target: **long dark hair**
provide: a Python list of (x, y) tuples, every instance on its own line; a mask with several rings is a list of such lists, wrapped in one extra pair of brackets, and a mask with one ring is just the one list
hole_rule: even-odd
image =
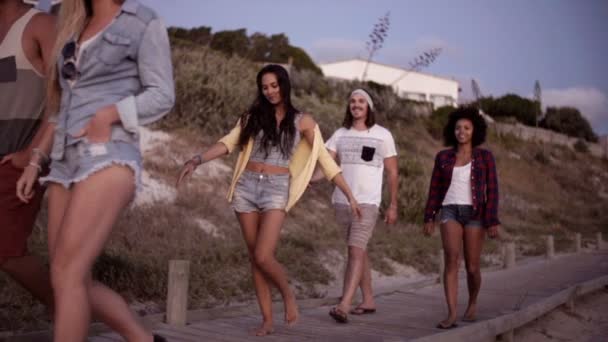
[[(346, 107), (346, 111), (342, 126), (348, 129), (352, 128), (353, 121), (353, 117), (350, 108), (350, 99), (349, 97), (349, 102)], [(371, 128), (376, 122), (375, 117), (375, 112), (371, 107), (369, 103), (368, 102), (367, 111), (367, 115), (366, 119), (365, 124), (367, 128)], [(369, 92), (366, 91), (370, 97)]]
[[(296, 128), (294, 123), (296, 115), (299, 111), (291, 104), (291, 85), (288, 73), (281, 65), (271, 64), (262, 68), (257, 75), (256, 80), (258, 90), (256, 99), (247, 111), (241, 117), (241, 133), (239, 139), (239, 144), (242, 148), (249, 142), (250, 138), (255, 138), (262, 129), (263, 132), (261, 145), (268, 156), (270, 147), (278, 145), (283, 156), (289, 157), (293, 147)], [(279, 85), (282, 103), (286, 111), (284, 119), (280, 123), (279, 130), (277, 130), (277, 123), (275, 115), (275, 106), (267, 100), (263, 93), (262, 84), (262, 77), (270, 72), (276, 76)]]

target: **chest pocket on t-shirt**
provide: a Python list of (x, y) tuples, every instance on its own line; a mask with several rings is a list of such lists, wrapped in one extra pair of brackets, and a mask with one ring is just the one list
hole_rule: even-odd
[(368, 162), (373, 160), (376, 149), (377, 148), (366, 146), (362, 146), (361, 157), (361, 159)]

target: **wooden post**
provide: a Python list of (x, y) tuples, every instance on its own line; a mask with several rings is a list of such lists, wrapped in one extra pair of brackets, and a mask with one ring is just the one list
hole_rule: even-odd
[(575, 236), (575, 251), (576, 253), (580, 253), (582, 250), (581, 239), (581, 235), (580, 233), (576, 233)]
[(168, 289), (166, 318), (167, 324), (177, 326), (185, 326), (187, 321), (187, 310), (188, 290), (189, 276), (190, 262), (186, 260), (171, 260), (169, 264)]
[(597, 250), (600, 250), (602, 247), (603, 238), (602, 237), (602, 232), (597, 232), (596, 235)]
[(507, 242), (505, 247), (504, 268), (513, 268), (515, 265), (516, 258), (515, 257), (515, 243), (513, 242)]
[(548, 235), (546, 238), (546, 258), (551, 259), (555, 257), (554, 244), (554, 238), (552, 235)]
[(444, 272), (445, 268), (444, 251), (441, 249), (438, 254), (439, 272), (439, 283), (442, 284), (444, 283)]
[(575, 302), (576, 298), (580, 295), (580, 290), (581, 290), (580, 286), (576, 286), (578, 287), (575, 287), (570, 295), (567, 300), (565, 304), (566, 308), (571, 312), (575, 312)]

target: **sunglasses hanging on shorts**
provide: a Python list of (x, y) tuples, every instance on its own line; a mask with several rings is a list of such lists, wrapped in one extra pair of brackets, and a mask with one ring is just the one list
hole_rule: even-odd
[(64, 62), (62, 67), (61, 72), (63, 78), (69, 80), (75, 80), (79, 75), (76, 65), (76, 55), (78, 47), (77, 43), (75, 41), (71, 41), (66, 43), (62, 50), (62, 55), (64, 59)]

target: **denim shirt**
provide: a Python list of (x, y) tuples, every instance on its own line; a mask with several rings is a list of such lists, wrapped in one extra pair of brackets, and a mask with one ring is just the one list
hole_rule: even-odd
[(59, 81), (62, 91), (59, 113), (49, 121), (57, 122), (51, 158), (58, 160), (63, 158), (65, 145), (75, 144), (83, 138), (73, 138), (101, 108), (115, 104), (121, 121), (112, 126), (110, 140), (131, 143), (139, 148), (138, 126), (151, 123), (161, 118), (173, 107), (175, 98), (170, 46), (166, 28), (155, 12), (133, 0), (126, 0), (112, 23), (88, 47), (79, 57), (78, 66), (79, 74), (71, 87), (60, 71), (64, 62), (63, 55), (58, 58)]

